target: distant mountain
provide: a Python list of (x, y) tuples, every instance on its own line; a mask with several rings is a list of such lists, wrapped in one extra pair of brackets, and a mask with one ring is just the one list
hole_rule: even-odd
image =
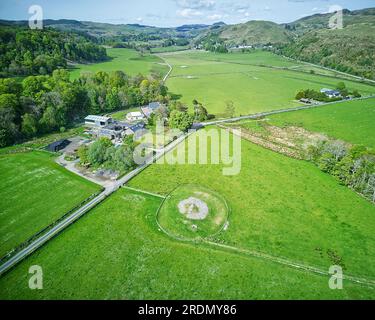
[(220, 31), (219, 38), (223, 40), (229, 46), (246, 44), (247, 45), (281, 44), (289, 42), (293, 36), (290, 32), (281, 26), (275, 23), (267, 21), (249, 21), (247, 23), (229, 26), (223, 26)]
[[(325, 65), (333, 68), (367, 77), (374, 78), (375, 45), (375, 8), (369, 8), (355, 11), (343, 10), (344, 30), (332, 30), (327, 28), (331, 17), (336, 13), (315, 14), (290, 23), (282, 24), (266, 21), (251, 21), (241, 24), (227, 25), (223, 22), (217, 22), (212, 25), (200, 24), (184, 25), (174, 28), (162, 28), (137, 24), (114, 24), (64, 19), (60, 20), (45, 20), (45, 25), (50, 28), (77, 33), (97, 43), (118, 47), (129, 47), (144, 50), (157, 47), (180, 46), (186, 47), (192, 45), (212, 51), (225, 52), (231, 47), (244, 45), (249, 46), (258, 46), (271, 45), (276, 52), (295, 58)], [(10, 25), (27, 26), (28, 21), (10, 21), (0, 20), (0, 25)]]
[(175, 28), (177, 32), (178, 31), (183, 32), (187, 31), (196, 30), (207, 29), (211, 26), (203, 24), (202, 24), (194, 24), (190, 25), (183, 25)]
[[(327, 13), (325, 14), (317, 14), (310, 16), (305, 17), (298, 20), (294, 22), (287, 24), (282, 24), (287, 28), (294, 31), (298, 34), (303, 34), (312, 30), (327, 29), (329, 24), (330, 18), (336, 13)], [(344, 27), (355, 24), (366, 23), (374, 24), (375, 7), (366, 9), (352, 11), (345, 9), (343, 11), (343, 19)]]

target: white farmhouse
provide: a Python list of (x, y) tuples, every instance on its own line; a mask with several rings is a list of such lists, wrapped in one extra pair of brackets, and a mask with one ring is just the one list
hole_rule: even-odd
[(144, 115), (143, 113), (139, 112), (131, 112), (126, 115), (126, 119), (131, 122), (143, 120), (145, 116)]

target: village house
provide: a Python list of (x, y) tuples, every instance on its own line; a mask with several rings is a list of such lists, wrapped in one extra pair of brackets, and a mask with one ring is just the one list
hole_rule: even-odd
[(112, 118), (92, 115), (85, 117), (85, 124), (89, 129), (91, 134), (99, 138), (101, 137), (105, 137), (115, 141), (120, 141), (126, 136), (135, 134), (136, 132), (145, 128), (145, 122), (140, 122), (136, 124), (114, 120)]
[(150, 117), (157, 109), (161, 107), (161, 104), (158, 102), (152, 102), (147, 106), (141, 107), (141, 110), (143, 114), (144, 114), (146, 118), (150, 118)]
[(145, 116), (144, 115), (144, 114), (138, 111), (136, 112), (131, 112), (126, 115), (126, 117), (127, 121), (128, 121), (132, 122), (139, 121), (143, 120)]
[(327, 97), (332, 98), (341, 97), (341, 95), (339, 91), (337, 90), (335, 90), (324, 88), (319, 91), (322, 93), (324, 93)]

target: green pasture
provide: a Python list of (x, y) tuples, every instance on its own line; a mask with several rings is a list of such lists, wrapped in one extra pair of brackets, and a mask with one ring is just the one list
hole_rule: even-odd
[(355, 144), (359, 144), (375, 148), (375, 98), (356, 101), (351, 101), (329, 105), (312, 109), (285, 113), (270, 116), (268, 123), (279, 126), (300, 126), (310, 131), (322, 133), (334, 138), (339, 139)]
[(29, 152), (4, 155), (0, 155), (0, 257), (15, 247), (75, 207), (100, 188), (96, 185), (68, 171), (54, 162), (54, 156), (46, 152)]
[(74, 79), (78, 78), (82, 73), (94, 73), (100, 71), (111, 72), (120, 70), (131, 76), (139, 74), (147, 75), (153, 73), (160, 73), (164, 75), (168, 72), (169, 68), (165, 65), (161, 59), (154, 55), (146, 54), (143, 55), (136, 51), (131, 49), (117, 48), (107, 49), (107, 53), (111, 60), (105, 62), (90, 64), (78, 64), (71, 68), (71, 78)]
[(358, 82), (345, 80), (338, 78), (297, 71), (302, 64), (288, 60), (268, 52), (221, 54), (202, 52), (185, 51), (181, 52), (163, 54), (163, 58), (173, 66), (173, 70), (167, 82), (167, 86), (171, 92), (180, 96), (182, 101), (192, 107), (192, 100), (196, 99), (204, 104), (209, 112), (220, 117), (226, 117), (225, 111), (226, 101), (233, 101), (236, 115), (243, 115), (272, 110), (294, 107), (301, 104), (295, 98), (296, 93), (302, 89), (312, 89), (319, 90), (323, 88), (335, 88), (339, 82), (344, 81), (350, 91), (356, 89), (363, 95), (375, 94), (375, 87)]
[(253, 250), (328, 270), (332, 264), (343, 264), (346, 273), (375, 279), (375, 266), (367, 262), (375, 259), (375, 239), (373, 235), (375, 228), (375, 206), (346, 187), (341, 185), (331, 176), (322, 172), (311, 163), (290, 158), (255, 145), (243, 139), (242, 144), (241, 161), (242, 165), (240, 174), (233, 176), (223, 176), (223, 165), (179, 165), (157, 164), (148, 168), (130, 182), (130, 186), (165, 195), (181, 184), (197, 184), (209, 188), (226, 198), (231, 211), (228, 230), (217, 237), (216, 241), (240, 248)]
[[(208, 245), (182, 242), (173, 240), (158, 229), (155, 216), (162, 199), (133, 191), (121, 189), (65, 231), (0, 279), (0, 299), (7, 299), (324, 299), (370, 299), (374, 297), (374, 289), (349, 282), (345, 282), (343, 290), (331, 290), (328, 286), (328, 276), (323, 276), (295, 269), (265, 260)], [(30, 290), (28, 286), (29, 275), (28, 270), (31, 265), (40, 265), (43, 269), (43, 290)]]

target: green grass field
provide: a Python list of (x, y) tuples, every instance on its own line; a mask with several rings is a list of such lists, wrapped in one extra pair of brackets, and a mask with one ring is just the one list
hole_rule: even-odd
[(375, 98), (359, 101), (353, 101), (334, 104), (327, 106), (306, 110), (273, 115), (269, 117), (268, 123), (279, 126), (285, 126), (292, 125), (301, 126), (310, 131), (322, 133), (334, 138), (343, 140), (351, 143), (364, 145), (370, 147), (375, 148)]
[(189, 49), (189, 46), (179, 46), (175, 45), (173, 46), (163, 47), (151, 48), (151, 52), (154, 53), (161, 53), (170, 52), (183, 51)]
[(127, 49), (115, 49), (107, 49), (107, 53), (111, 60), (104, 62), (92, 64), (81, 64), (75, 65), (70, 74), (72, 79), (78, 78), (80, 74), (89, 72), (94, 73), (100, 71), (111, 72), (120, 70), (131, 76), (139, 74), (148, 75), (153, 72), (157, 73), (166, 74), (169, 69), (163, 62), (161, 59), (154, 55), (147, 54), (143, 56), (135, 50)]
[[(241, 252), (204, 243), (193, 243), (176, 240), (162, 232), (156, 222), (156, 214), (162, 202), (160, 198), (124, 189), (117, 192), (53, 240), (0, 279), (0, 299), (235, 299), (372, 299), (375, 294), (374, 288), (344, 280), (344, 290), (331, 290), (328, 286), (328, 277), (282, 265), (271, 260), (253, 256), (250, 252), (256, 252), (327, 270), (332, 264), (344, 265), (344, 273), (368, 279), (375, 279), (375, 266), (369, 262), (375, 259), (374, 217), (375, 207), (309, 163), (292, 159), (242, 140), (242, 170), (239, 176), (222, 176), (223, 165), (152, 165), (130, 182), (130, 186), (166, 195), (181, 184), (192, 184), (207, 188), (224, 197), (230, 209), (228, 229), (210, 239), (214, 242), (245, 250)], [(27, 288), (28, 268), (36, 264), (42, 266), (44, 274), (44, 290), (34, 291)]]
[(375, 278), (375, 266), (367, 262), (375, 260), (375, 239), (373, 235), (375, 228), (375, 207), (348, 188), (340, 185), (333, 177), (323, 173), (311, 163), (290, 158), (259, 147), (246, 141), (242, 141), (242, 172), (237, 176), (222, 176), (221, 165), (155, 165), (150, 167), (130, 182), (130, 186), (162, 194), (166, 194), (180, 184), (190, 183), (205, 186), (225, 197), (231, 210), (229, 230), (218, 237), (217, 241), (241, 248), (258, 251), (329, 270), (330, 265), (337, 263), (335, 256), (345, 267), (346, 272), (354, 275)]
[[(265, 260), (208, 246), (175, 241), (158, 230), (155, 215), (162, 199), (124, 189), (121, 189), (84, 217), (0, 279), (0, 299), (7, 299), (283, 299), (347, 299), (374, 298), (374, 290), (345, 281), (344, 290), (332, 290), (328, 288), (328, 277), (313, 274), (294, 269)], [(32, 265), (39, 265), (43, 268), (44, 282), (44, 290), (29, 290), (28, 285), (28, 268)]]
[[(167, 84), (171, 92), (181, 95), (182, 101), (192, 106), (192, 100), (196, 99), (204, 104), (210, 113), (220, 116), (225, 116), (225, 102), (229, 100), (233, 101), (236, 109), (236, 115), (242, 115), (264, 111), (293, 107), (301, 104), (294, 100), (296, 93), (302, 89), (314, 89), (319, 90), (324, 87), (335, 88), (338, 82), (343, 81), (337, 78), (284, 69), (304, 66), (300, 63), (288, 60), (268, 52), (257, 51), (253, 53), (244, 54), (240, 53), (224, 54), (201, 52), (187, 51), (183, 52), (162, 54), (164, 58), (174, 67)], [(356, 82), (345, 80), (347, 87), (351, 90), (357, 89), (364, 95), (375, 94), (375, 87)]]
[(92, 194), (98, 191), (100, 187), (71, 173), (55, 163), (52, 155), (45, 152), (30, 152), (5, 155), (0, 155), (0, 233), (0, 257), (72, 209)]

